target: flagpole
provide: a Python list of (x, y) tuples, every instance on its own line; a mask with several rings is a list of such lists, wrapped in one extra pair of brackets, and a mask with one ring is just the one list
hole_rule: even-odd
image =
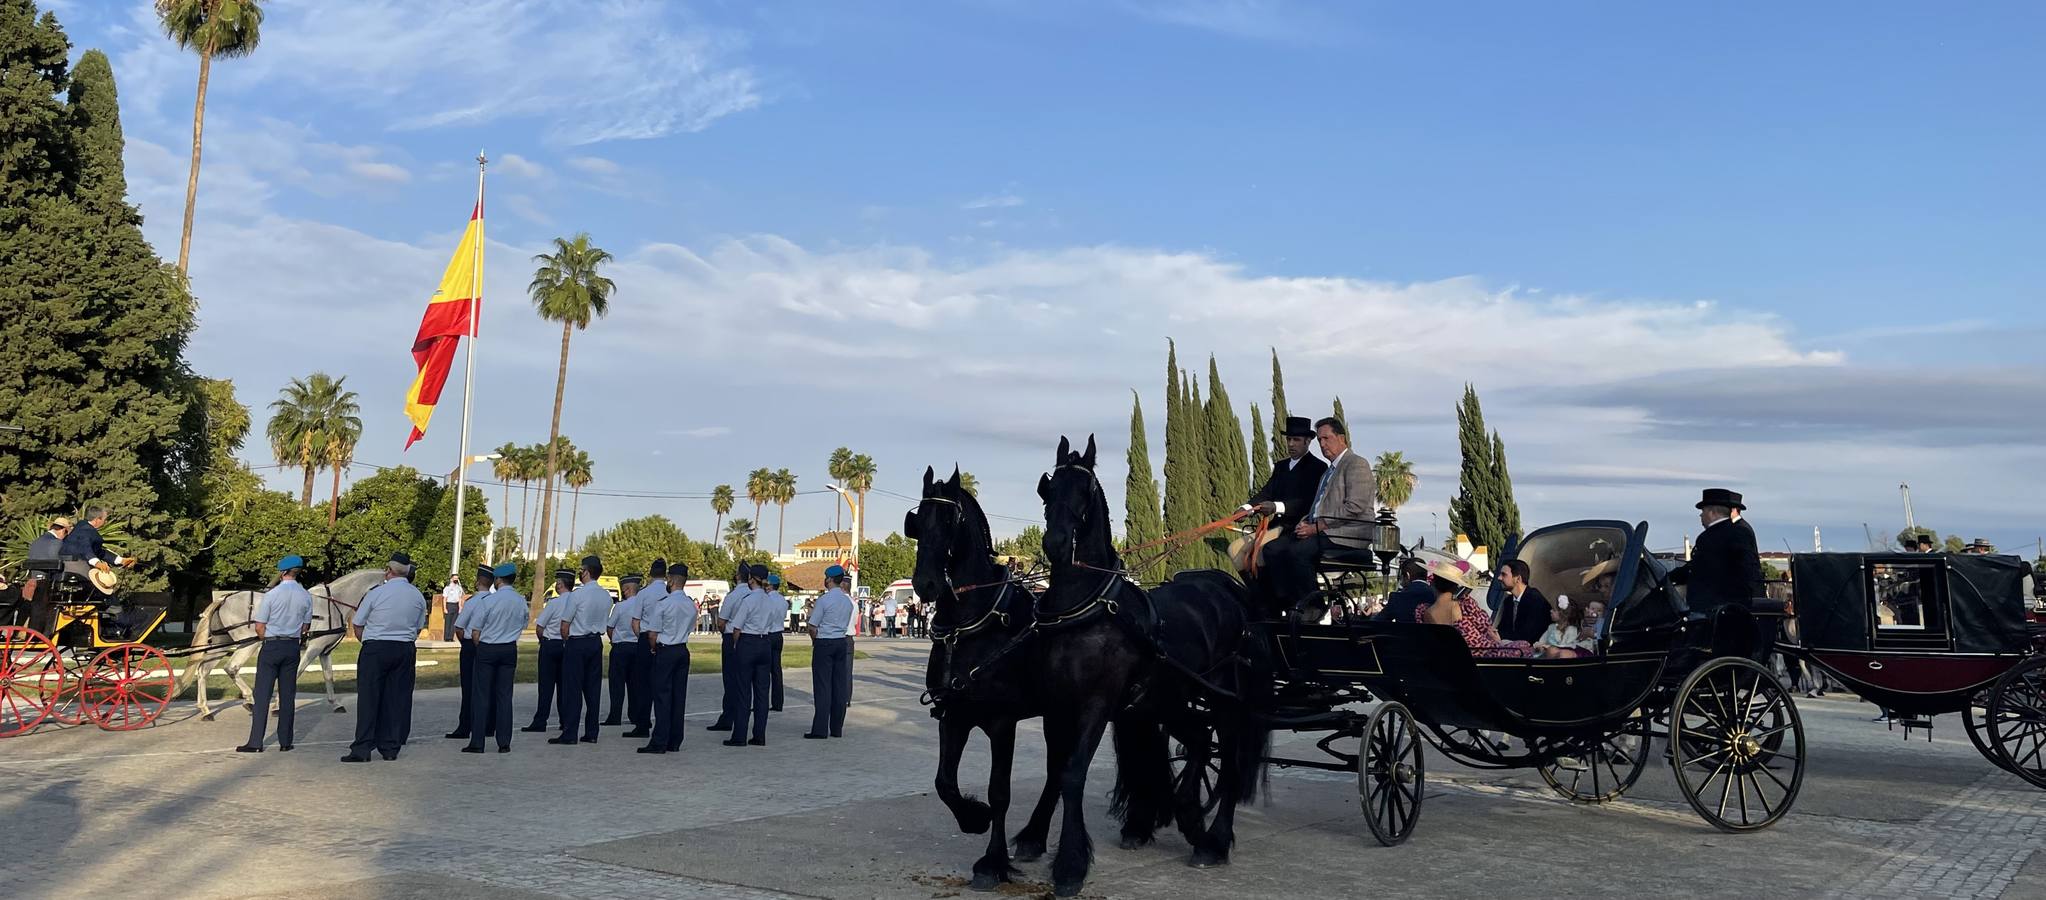
[(470, 462), (469, 436), (474, 376), (474, 345), (480, 330), (480, 317), (482, 308), (484, 227), (482, 223), (485, 172), (488, 158), (480, 151), (478, 157), (478, 183), (475, 213), (478, 229), (478, 238), (472, 250), (472, 280), (469, 340), (464, 350), (465, 360), (464, 392), (459, 455), (454, 485), (457, 494), (450, 569), (452, 579), (461, 574), (461, 554), (466, 494), (466, 469)]

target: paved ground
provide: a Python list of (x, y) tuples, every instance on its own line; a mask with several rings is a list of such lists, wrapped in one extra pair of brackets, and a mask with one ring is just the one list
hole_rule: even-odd
[[(464, 755), (442, 738), (458, 699), (447, 689), (418, 695), (413, 743), (396, 763), (338, 764), (354, 715), (304, 706), (294, 753), (227, 753), (246, 735), (247, 719), (233, 711), (208, 724), (175, 707), (158, 728), (126, 734), (50, 729), (0, 743), (0, 896), (25, 897), (432, 898), (937, 898), (959, 896), (983, 838), (957, 834), (929, 786), (935, 755), (934, 725), (917, 702), (924, 644), (866, 640), (846, 740), (806, 742), (808, 671), (792, 672), (787, 716), (774, 719), (768, 748), (725, 749), (702, 730), (717, 692), (711, 676), (692, 679), (693, 727), (680, 755), (642, 756), (609, 728), (601, 744), (563, 749), (517, 734), (513, 754)], [(1954, 721), (1912, 744), (1868, 721), (1871, 708), (1848, 699), (1801, 702), (1812, 748), (1797, 812), (1772, 831), (1735, 837), (1710, 830), (1681, 803), (1666, 769), (1652, 768), (1626, 801), (1601, 808), (1575, 807), (1552, 797), (1534, 775), (1479, 773), (1431, 763), (1431, 788), (1418, 834), (1402, 848), (1378, 848), (1358, 814), (1352, 777), (1296, 770), (1275, 771), (1271, 802), (1245, 811), (1233, 866), (1190, 871), (1176, 835), (1138, 852), (1116, 850), (1098, 776), (1090, 785), (1099, 858), (1088, 894), (1111, 897), (1477, 897), (2036, 897), (2045, 896), (2046, 796), (1981, 760)], [(1042, 778), (1041, 742), (1034, 727), (1024, 737), (1017, 795), (1032, 798)], [(1030, 882), (1004, 893), (1040, 894), (1049, 875), (1043, 863), (1022, 867)], [(530, 712), (533, 689), (522, 685), (517, 703)]]

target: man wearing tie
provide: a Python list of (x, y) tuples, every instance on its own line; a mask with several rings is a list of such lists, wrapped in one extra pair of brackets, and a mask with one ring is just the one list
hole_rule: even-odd
[[(1249, 498), (1239, 509), (1269, 517), (1265, 546), (1295, 529), (1312, 504), (1328, 464), (1308, 452), (1309, 444), (1316, 435), (1307, 417), (1288, 417), (1283, 432), (1289, 457), (1276, 462), (1264, 486)], [(1232, 548), (1231, 554), (1240, 571), (1248, 571), (1251, 554), (1261, 551), (1262, 547), (1249, 547), (1246, 539), (1242, 548)], [(1268, 580), (1261, 590), (1269, 594)]]
[(1322, 558), (1369, 560), (1375, 517), (1375, 477), (1366, 459), (1351, 451), (1345, 425), (1331, 416), (1314, 423), (1319, 447), (1329, 462), (1307, 514), (1291, 532), (1264, 548), (1262, 562), (1276, 595), (1275, 612), (1294, 608), (1304, 621), (1318, 621), (1327, 608), (1326, 600), (1316, 597), (1316, 568)]

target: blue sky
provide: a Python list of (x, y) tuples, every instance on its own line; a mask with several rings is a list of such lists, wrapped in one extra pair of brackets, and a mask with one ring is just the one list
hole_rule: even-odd
[[(2046, 104), (2035, 85), (2046, 16), (2036, 6), (1504, 4), (1291, 3), (1218, 0), (674, 3), (477, 0), (436, 11), (390, 0), (272, 0), (259, 54), (216, 65), (193, 275), (205, 309), (194, 361), (260, 408), (284, 379), (318, 366), (362, 391), (370, 427), (361, 459), (444, 470), (455, 449), (452, 405), (423, 444), (401, 456), (405, 346), (466, 212), (478, 147), (492, 155), (488, 330), (479, 363), (478, 444), (544, 438), (555, 341), (518, 294), (547, 239), (583, 229), (620, 256), (618, 311), (577, 339), (565, 430), (598, 459), (598, 483), (619, 490), (697, 492), (761, 465), (793, 468), (816, 488), (828, 450), (844, 443), (877, 455), (885, 489), (911, 494), (924, 464), (965, 463), (1010, 531), (1037, 511), (1030, 489), (1061, 433), (1099, 432), (1118, 478), (1130, 389), (1142, 391), (1155, 435), (1165, 335), (1196, 361), (1216, 353), (1236, 404), (1266, 403), (1268, 346), (1285, 356), (1296, 409), (1342, 394), (1364, 450), (1402, 449), (1422, 463), (1410, 524), (1442, 509), (1454, 484), (1454, 395), (1473, 380), (1505, 438), (1530, 522), (1590, 515), (1650, 519), (1673, 545), (1698, 488), (1722, 483), (1748, 491), (1766, 539), (1860, 547), (1860, 523), (1893, 533), (1902, 523), (1895, 485), (1912, 481), (1923, 522), (2012, 546), (2042, 532), (2046, 313), (2040, 312)], [(195, 64), (152, 33), (145, 3), (54, 3), (78, 45), (112, 53), (128, 120), (131, 187), (160, 251), (175, 248)], [(660, 511), (707, 532), (702, 503), (589, 497), (586, 522)], [(788, 510), (791, 542), (823, 526), (830, 502), (807, 497)], [(305, 331), (289, 353), (266, 348), (275, 327)]]

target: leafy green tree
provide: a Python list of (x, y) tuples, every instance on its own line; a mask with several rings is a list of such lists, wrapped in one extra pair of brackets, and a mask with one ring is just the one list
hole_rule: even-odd
[[(1497, 502), (1500, 512), (1500, 530), (1506, 542), (1514, 542), (1523, 533), (1519, 508), (1515, 499), (1502, 440), (1496, 429), (1492, 434), (1492, 452), (1493, 480), (1497, 494)], [(1495, 555), (1504, 551), (1504, 544), (1490, 546)]]
[(1931, 539), (1936, 543), (1939, 537), (1934, 530), (1922, 527), (1912, 528), (1907, 527), (1899, 532), (1895, 539), (1897, 546), (1906, 551), (1915, 550), (1918, 537), (1922, 535)]
[(325, 443), (321, 458), (332, 473), (332, 488), (330, 494), (330, 528), (334, 523), (334, 511), (338, 509), (338, 499), (342, 474), (353, 462), (353, 457), (362, 433), (359, 403), (355, 392), (340, 389), (345, 377), (335, 380), (336, 397), (330, 410), (329, 427), (325, 429)]
[(1355, 435), (1349, 432), (1349, 428), (1341, 399), (1339, 396), (1334, 398), (1332, 410), (1332, 417), (1336, 419), (1344, 428), (1345, 434), (1349, 435), (1354, 444), (1355, 439)]
[(327, 547), (329, 532), (318, 513), (300, 505), (287, 493), (261, 489), (250, 495), (231, 527), (222, 530), (212, 550), (212, 584), (216, 589), (267, 588), (275, 573), (275, 563), (282, 555), (300, 553), (326, 576), (340, 575), (353, 568), (347, 562), (330, 558)]
[[(1126, 480), (1124, 535), (1125, 547), (1140, 545), (1158, 539), (1163, 533), (1163, 521), (1159, 505), (1160, 499), (1148, 452), (1147, 435), (1139, 396), (1134, 391), (1127, 459), (1128, 474)], [(1152, 565), (1138, 575), (1145, 581), (1158, 581), (1164, 576), (1160, 566)], [(1040, 553), (1039, 548), (1030, 548), (1029, 552), (1015, 554), (1035, 559)]]
[[(383, 565), (393, 551), (414, 552), (432, 524), (444, 489), (438, 482), (410, 468), (401, 466), (381, 471), (352, 483), (339, 499), (340, 508), (330, 545), (332, 571), (340, 572)], [(448, 558), (444, 537), (442, 559)], [(452, 518), (448, 519), (448, 531), (452, 533)], [(484, 530), (473, 533), (487, 534), (487, 517)]]
[(977, 479), (970, 471), (962, 471), (960, 474), (960, 486), (968, 495), (978, 497), (978, 484)]
[(624, 521), (591, 534), (584, 543), (582, 552), (602, 557), (607, 571), (618, 573), (645, 573), (655, 558), (688, 566), (693, 578), (725, 578), (729, 573), (731, 557), (722, 550), (691, 538), (670, 520), (658, 514)]
[(199, 53), (200, 65), (193, 119), (192, 147), (177, 269), (181, 273), (187, 272), (200, 166), (204, 117), (212, 61), (215, 57), (232, 58), (249, 55), (258, 46), (263, 12), (257, 0), (156, 0), (156, 9), (165, 32), (178, 47)]
[[(425, 528), (415, 537), (410, 554), (424, 573), (439, 577), (443, 583), (446, 574), (459, 574), (465, 577), (479, 564), (486, 562), (484, 554), (485, 540), (493, 525), (484, 492), (480, 487), (468, 486), (463, 511), (463, 551), (458, 557), (451, 546), (453, 537), (457, 494), (451, 485), (443, 485), (431, 479), (422, 479), (421, 495), (434, 497), (434, 511)], [(455, 572), (442, 572), (432, 568), (459, 559)]]
[(735, 518), (725, 525), (723, 536), (725, 545), (734, 557), (741, 557), (753, 551), (757, 535), (757, 530), (753, 520), (742, 518)]
[(1966, 541), (1958, 535), (1949, 535), (1945, 537), (1942, 546), (1945, 553), (1952, 554), (1957, 554), (1962, 552), (1967, 546)]
[[(541, 319), (562, 323), (562, 336), (544, 473), (546, 497), (551, 498), (559, 462), (560, 419), (564, 396), (572, 331), (586, 329), (593, 319), (605, 317), (616, 285), (600, 271), (613, 259), (610, 253), (595, 246), (587, 233), (578, 233), (573, 239), (555, 238), (552, 253), (536, 255), (532, 261), (540, 264), (529, 286), (529, 294)], [(540, 526), (536, 537), (544, 539), (550, 535), (550, 506), (543, 497)], [(532, 597), (545, 591), (545, 573), (536, 573)]]
[[(1196, 527), (1204, 508), (1205, 478), (1199, 469), (1202, 464), (1200, 407), (1189, 399), (1189, 386), (1184, 372), (1177, 364), (1176, 343), (1168, 339), (1164, 480), (1162, 508), (1163, 534), (1172, 534)], [(1165, 571), (1187, 567), (1188, 557), (1183, 553), (1175, 553), (1161, 563)]]
[(489, 545), (497, 558), (489, 561), (494, 563), (506, 560), (515, 556), (519, 546), (520, 536), (517, 528), (507, 525), (498, 528), (493, 532)]
[(731, 485), (721, 484), (714, 488), (711, 499), (711, 504), (717, 518), (713, 531), (713, 535), (722, 535), (724, 531), (724, 516), (730, 513), (735, 503), (735, 495)]
[[(304, 477), (300, 501), (303, 506), (311, 507), (311, 493), (316, 475), (321, 469), (329, 467), (332, 450), (351, 426), (357, 439), (362, 428), (355, 394), (344, 388), (345, 376), (338, 379), (320, 371), (305, 378), (294, 378), (280, 391), (278, 399), (270, 403), (271, 418), (265, 429), (274, 457), (285, 467), (301, 469)], [(337, 496), (339, 475), (337, 470), (335, 479)]]
[(1519, 533), (1519, 512), (1514, 500), (1504, 458), (1503, 443), (1495, 433), (1487, 433), (1479, 400), (1473, 387), (1467, 384), (1463, 397), (1457, 404), (1458, 432), (1462, 457), (1458, 493), (1451, 501), (1449, 511), (1452, 528), (1496, 554), (1502, 552), (1508, 540)]
[(1396, 509), (1409, 501), (1418, 482), (1418, 477), (1414, 472), (1412, 462), (1406, 459), (1401, 451), (1387, 451), (1379, 455), (1373, 464), (1373, 472), (1377, 481), (1376, 490), (1379, 504), (1387, 508)]
[(38, 18), (32, 1), (0, 1), (0, 239), (0, 382), (0, 422), (22, 430), (0, 433), (0, 521), (36, 520), (96, 503), (108, 506), (129, 536), (122, 550), (142, 563), (130, 585), (153, 591), (169, 585), (168, 573), (186, 570), (206, 443), (191, 407), (203, 394), (182, 356), (194, 323), (194, 306), (177, 274), (157, 258), (140, 231), (140, 214), (126, 202), (122, 160), (124, 143), (111, 69), (102, 53), (88, 52), (80, 58), (75, 80), (68, 66), (68, 41), (53, 15)]
[(917, 542), (891, 532), (884, 541), (869, 541), (862, 544), (860, 552), (860, 583), (873, 587), (876, 593), (892, 582), (909, 577), (914, 568)]
[[(1206, 408), (1200, 393), (1198, 378), (1183, 371), (1181, 375), (1183, 388), (1188, 392), (1184, 403), (1191, 466), (1187, 474), (1187, 524), (1173, 529), (1168, 522), (1168, 533), (1197, 527), (1209, 519), (1212, 485), (1205, 473), (1208, 432), (1205, 413)], [(1177, 560), (1169, 566), (1173, 569), (1199, 569), (1213, 567), (1216, 563), (1215, 555), (1205, 542), (1195, 541), (1181, 546), (1175, 555)]]
[(1026, 566), (1041, 558), (1043, 553), (1044, 528), (1038, 525), (1028, 525), (1015, 537), (997, 542), (995, 553), (999, 556), (1006, 556), (1019, 563)]
[[(1210, 354), (1208, 377), (1209, 394), (1203, 414), (1205, 428), (1204, 443), (1206, 476), (1208, 480), (1208, 499), (1204, 521), (1212, 521), (1229, 515), (1245, 498), (1250, 475), (1242, 428), (1220, 374), (1215, 357)], [(1224, 562), (1217, 552), (1216, 563)]]
[(1252, 426), (1252, 435), (1250, 444), (1252, 453), (1247, 491), (1254, 492), (1262, 485), (1262, 481), (1271, 470), (1272, 462), (1270, 447), (1263, 424), (1263, 420), (1257, 404), (1253, 402), (1250, 407), (1250, 419)]

